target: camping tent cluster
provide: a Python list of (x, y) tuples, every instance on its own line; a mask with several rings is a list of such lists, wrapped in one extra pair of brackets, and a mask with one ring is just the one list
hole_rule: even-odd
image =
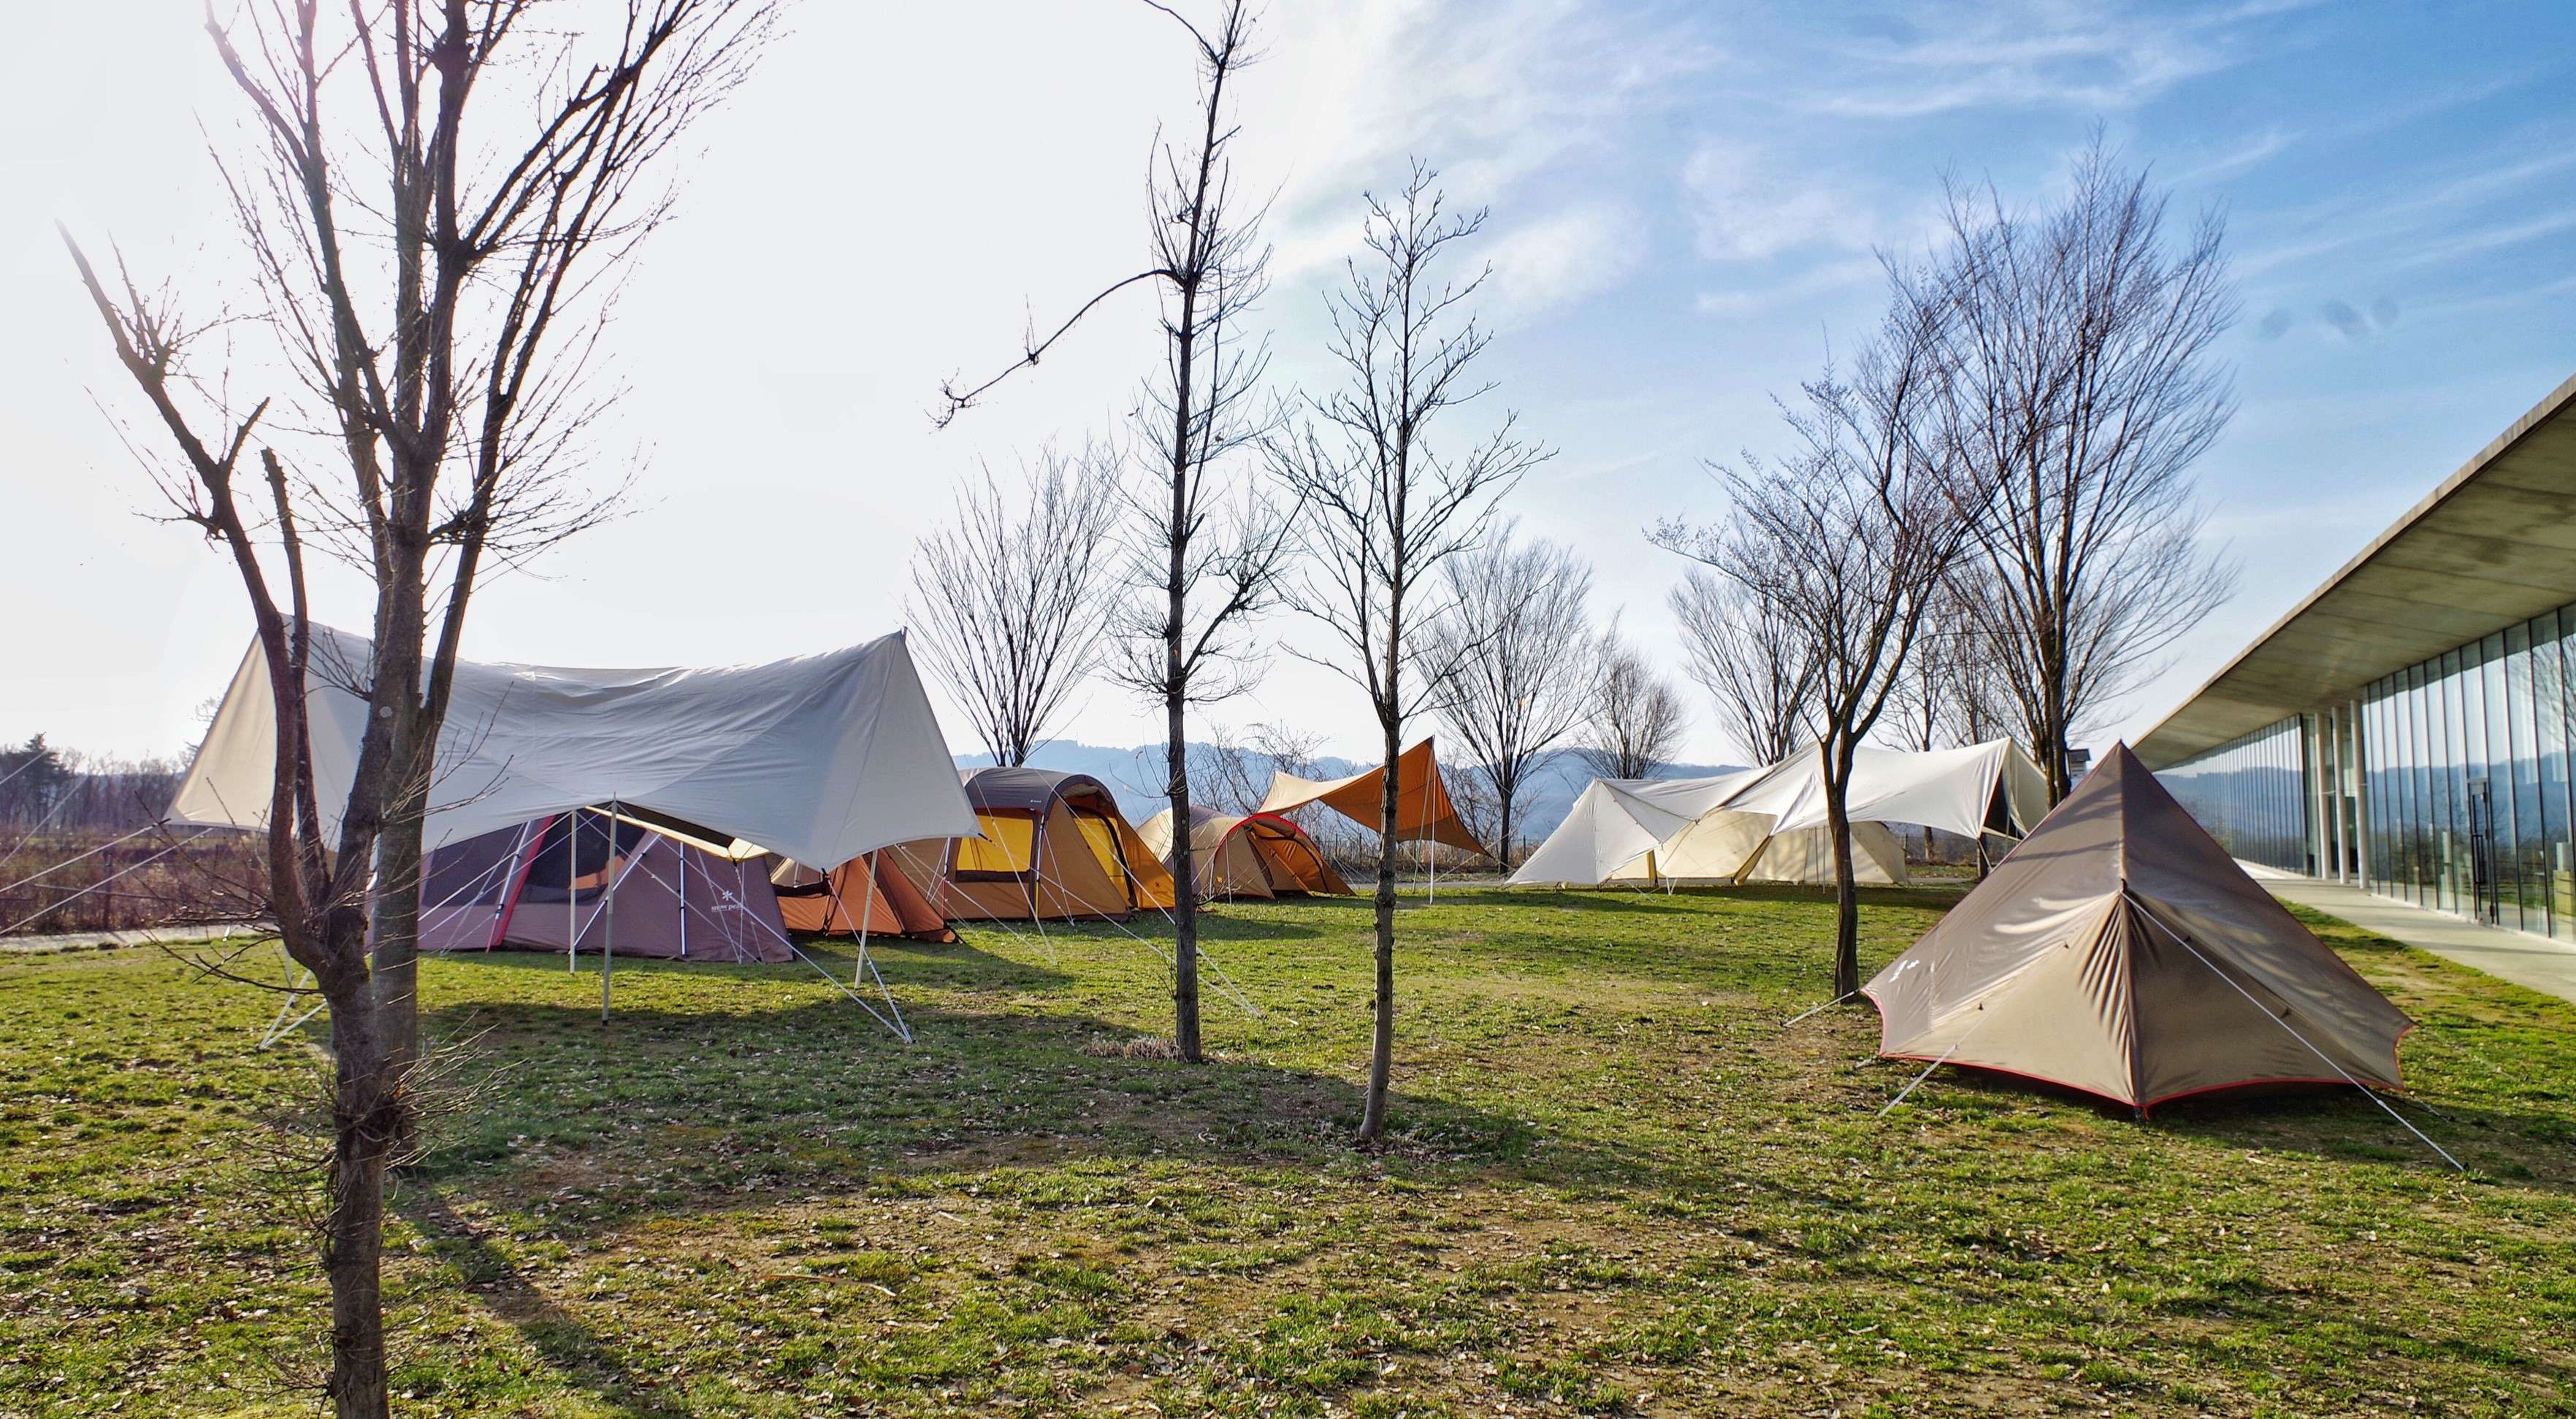
[[(1916, 825), (2013, 841), (2000, 863), (1934, 927), (1862, 988), (1881, 1013), (1883, 1057), (1972, 1067), (2083, 1091), (2139, 1109), (2209, 1090), (2288, 1083), (2400, 1087), (2396, 1045), (2412, 1022), (2248, 876), (2124, 746), (2118, 746), (2052, 811), (2035, 765), (2007, 740), (1936, 753), (1859, 750), (1847, 796), (1861, 881), (1902, 881), (1902, 858), (1885, 824)], [(1585, 885), (1699, 881), (1815, 880), (1827, 874), (1821, 758), (1812, 751), (1777, 765), (1697, 780), (1595, 780), (1512, 882)]]
[[(1630, 780), (1595, 779), (1561, 822), (1509, 880), (1512, 885), (1645, 885), (1830, 881), (1832, 871), (1821, 752), (1812, 748), (1776, 765), (1699, 778)], [(1906, 881), (1903, 853), (1887, 825), (1919, 825), (1970, 837), (2019, 838), (2045, 810), (2046, 786), (2035, 764), (2009, 739), (1949, 750), (1913, 753), (1864, 746), (1857, 750), (1847, 796), (1857, 879), (1884, 886)]]
[[(1173, 905), (1167, 828), (1150, 843), (1097, 778), (1026, 768), (954, 769), (900, 634), (840, 652), (745, 668), (612, 670), (459, 662), (425, 830), (420, 947), (439, 952), (521, 949), (743, 962), (793, 960), (796, 931), (954, 939), (953, 920), (1116, 920)], [(168, 815), (175, 824), (264, 828), (269, 810), (276, 721), (256, 644), (238, 669)], [(1301, 830), (1277, 814), (1194, 815), (1194, 854), (1205, 891), (1223, 897), (1350, 891)], [(326, 809), (345, 800), (366, 711), (355, 686), (371, 649), (363, 638), (317, 625), (309, 688), (318, 800)], [(1442, 841), (1463, 837), (1423, 744), (1406, 766), (1406, 793)], [(1313, 787), (1375, 794), (1374, 777)]]
[[(605, 970), (613, 953), (749, 962), (792, 959), (791, 921), (827, 930), (879, 912), (887, 932), (945, 930), (914, 888), (870, 857), (893, 844), (972, 835), (977, 827), (901, 634), (835, 652), (752, 666), (604, 670), (459, 661), (431, 777), (432, 804), (424, 821), (420, 944), (429, 951), (597, 948)], [(277, 722), (261, 652), (254, 644), (233, 680), (168, 813), (174, 823), (265, 829), (270, 811)], [(357, 691), (372, 649), (364, 638), (314, 625), (306, 696), (321, 831), (330, 836), (353, 777), (368, 703)]]
[[(426, 950), (595, 950), (638, 956), (771, 963), (801, 956), (792, 932), (891, 934), (950, 938), (950, 920), (1114, 920), (1173, 904), (1171, 815), (1131, 826), (1098, 779), (1030, 768), (954, 771), (900, 634), (827, 655), (727, 669), (592, 670), (460, 662), (425, 827), (419, 944)], [(2398, 1088), (2397, 1043), (2412, 1022), (2275, 903), (2121, 746), (2043, 819), (2039, 771), (2009, 740), (1932, 753), (1859, 750), (1847, 797), (1863, 881), (1904, 880), (1891, 823), (2018, 842), (1977, 889), (1864, 988), (1883, 1016), (1882, 1054), (2024, 1075), (2139, 1107), (2245, 1083), (2327, 1082)], [(1818, 881), (1828, 871), (1822, 757), (1811, 751), (1768, 767), (1699, 779), (1594, 781), (1513, 883)], [(1316, 803), (1374, 825), (1386, 788), (1381, 770), (1327, 782), (1277, 774), (1260, 812), (1192, 811), (1188, 855), (1201, 892), (1220, 899), (1351, 890), (1287, 813)], [(180, 824), (265, 828), (277, 731), (257, 648), (235, 676), (169, 814)], [(310, 705), (317, 800), (326, 815), (347, 796), (366, 705), (352, 687), (369, 649), (361, 638), (315, 626)], [(1405, 838), (1483, 851), (1455, 814), (1426, 740), (1399, 760), (1396, 791)]]

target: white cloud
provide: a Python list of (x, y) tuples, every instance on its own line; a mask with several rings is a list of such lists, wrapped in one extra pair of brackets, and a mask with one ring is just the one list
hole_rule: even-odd
[(1743, 319), (1764, 314), (1781, 307), (1812, 302), (1819, 298), (1871, 282), (1880, 276), (1882, 268), (1873, 258), (1852, 258), (1818, 265), (1794, 277), (1732, 288), (1703, 292), (1695, 298), (1694, 308), (1703, 315), (1728, 319)]
[(1353, 199), (1363, 187), (1391, 187), (1411, 156), (1440, 168), (1445, 186), (1464, 204), (1495, 203), (1574, 153), (1611, 146), (1621, 128), (1677, 99), (1684, 79), (1722, 62), (1717, 50), (1677, 28), (1659, 30), (1578, 0), (1348, 0), (1298, 11), (1299, 27), (1318, 37), (1300, 54), (1284, 57), (1296, 72), (1266, 76), (1298, 93), (1292, 158), (1272, 168), (1295, 168), (1273, 217), (1277, 272), (1290, 277), (1336, 258), (1349, 245)]
[[(2564, 135), (2546, 129), (2497, 143), (2517, 156), (2447, 175), (2437, 170), (2418, 170), (2391, 189), (2373, 189), (2271, 214), (2264, 225), (2295, 236), (2272, 244), (2252, 243), (2235, 263), (2239, 276), (2250, 280), (2281, 269), (2301, 270), (2323, 255), (2355, 247), (2385, 253), (2407, 253), (2402, 265), (2445, 260), (2554, 233), (2568, 224), (2563, 211), (2532, 219), (2528, 214), (2538, 192), (2554, 193), (2563, 170), (2576, 165), (2576, 152), (2550, 149), (2548, 141)], [(2521, 157), (2539, 141), (2540, 157)], [(2510, 220), (2499, 226), (2491, 213), (2499, 211)]]
[(2206, 154), (2172, 175), (2171, 182), (2181, 186), (2218, 181), (2250, 170), (2286, 150), (2299, 140), (2300, 135), (2275, 127), (2236, 142), (2217, 152)]
[(1497, 235), (1488, 242), (1483, 253), (1493, 266), (1487, 308), (1497, 328), (1517, 325), (1615, 288), (1640, 265), (1646, 253), (1646, 227), (1634, 212), (1616, 203), (1598, 202), (1571, 208)]
[(2100, 113), (2134, 108), (2189, 80), (2229, 67), (2244, 57), (2238, 30), (2249, 21), (2304, 7), (2313, 0), (2284, 0), (2189, 10), (2166, 4), (2103, 6), (2039, 0), (2002, 4), (1989, 0), (1961, 0), (1910, 16), (1853, 27), (1856, 39), (1829, 49), (1819, 72), (1833, 74), (1833, 84), (1803, 92), (1792, 101), (1813, 112), (1858, 118), (1916, 118), (1961, 110), (2055, 106)]
[(1699, 148), (1685, 163), (1682, 176), (1701, 254), (1715, 259), (1742, 261), (1762, 260), (1805, 248), (1865, 250), (1877, 239), (1881, 224), (1868, 204), (1849, 189), (1813, 170), (1794, 174), (1749, 146), (1716, 142)]

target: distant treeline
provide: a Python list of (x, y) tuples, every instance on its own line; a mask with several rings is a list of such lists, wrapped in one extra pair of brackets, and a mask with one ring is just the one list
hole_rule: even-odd
[(40, 733), (19, 746), (0, 750), (0, 827), (14, 834), (134, 830), (162, 819), (185, 768), (174, 759), (119, 759), (52, 747)]

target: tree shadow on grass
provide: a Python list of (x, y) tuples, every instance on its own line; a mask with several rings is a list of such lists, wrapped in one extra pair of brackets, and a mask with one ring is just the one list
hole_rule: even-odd
[[(1137, 1053), (1135, 1028), (1082, 1014), (913, 1009), (914, 1045), (886, 1040), (844, 1000), (738, 1014), (627, 1007), (603, 1027), (595, 1010), (516, 1000), (429, 1010), (423, 1026), (435, 1038), (473, 1038), (474, 1115), (461, 1119), (413, 1176), (431, 1186), (467, 1179), (538, 1193), (565, 1152), (589, 1152), (594, 1168), (654, 1175), (630, 1196), (648, 1211), (662, 1199), (838, 1184), (869, 1175), (952, 1172), (1026, 1160), (1058, 1163), (1098, 1157), (1314, 1168), (1349, 1162), (1365, 1095), (1353, 1080), (1234, 1056), (1193, 1066)], [(1391, 1173), (1498, 1173), (1597, 1184), (1665, 1186), (1658, 1160), (1551, 1138), (1543, 1151), (1525, 1121), (1448, 1100), (1397, 1091), (1394, 1136), (1372, 1165)]]
[(1198, 1188), (1227, 1173), (1254, 1189), (1335, 1177), (1360, 1187), (1531, 1180), (1601, 1194), (1722, 1188), (1702, 1173), (1685, 1182), (1659, 1157), (1539, 1132), (1522, 1118), (1399, 1089), (1387, 1146), (1367, 1155), (1351, 1147), (1365, 1095), (1357, 1082), (1315, 1071), (1225, 1055), (1198, 1066), (1129, 1052), (1134, 1028), (1081, 1013), (921, 1008), (913, 1046), (873, 1037), (845, 1000), (738, 1013), (700, 1013), (640, 999), (603, 1027), (594, 1009), (521, 1000), (432, 1008), (422, 1022), (432, 1037), (475, 1036), (474, 1115), (455, 1119), (398, 1194), (400, 1210), (467, 1279), (466, 1288), (572, 1384), (624, 1415), (671, 1414), (676, 1397), (655, 1400), (652, 1373), (621, 1365), (620, 1320), (582, 1304), (564, 1282), (522, 1274), (513, 1260), (534, 1236), (595, 1256), (604, 1241), (691, 1219), (813, 1200), (924, 1198), (970, 1189), (1047, 1208), (1071, 1185), (1118, 1208), (1170, 1207), (1163, 1187)]
[(461, 1275), (463, 1289), (518, 1332), (523, 1340), (563, 1378), (606, 1404), (613, 1413), (633, 1419), (680, 1419), (691, 1411), (664, 1402), (652, 1394), (653, 1382), (619, 1361), (620, 1342), (601, 1335), (540, 1290), (480, 1226), (460, 1215), (432, 1188), (414, 1188), (399, 1193), (395, 1209), (431, 1240), (435, 1248)]
[[(869, 953), (889, 983), (985, 990), (1041, 990), (1065, 984), (1072, 978), (1059, 970), (994, 954), (968, 941), (941, 943), (882, 936), (870, 942)], [(816, 966), (839, 981), (852, 981), (857, 965), (855, 946), (850, 937), (799, 935), (795, 944), (812, 961), (746, 962), (652, 958), (618, 954), (613, 967), (617, 977), (672, 975), (715, 981), (809, 981), (820, 987)], [(508, 950), (443, 953), (429, 959), (454, 962), (472, 969), (564, 975), (578, 973), (596, 981), (601, 962), (597, 951), (584, 951), (568, 972), (564, 953)]]
[[(1615, 886), (1587, 888), (1489, 888), (1461, 891), (1455, 905), (1580, 912), (1625, 911), (1660, 915), (1704, 917), (1707, 904), (1791, 905), (1807, 909), (1830, 908), (1834, 899), (1831, 889), (1799, 884), (1683, 885), (1673, 889)], [(1874, 907), (1905, 907), (1944, 911), (1956, 905), (1962, 893), (1957, 889), (1933, 886), (1873, 887), (1861, 887), (1858, 900), (1864, 913)], [(1439, 904), (1444, 908), (1453, 904), (1445, 895)]]

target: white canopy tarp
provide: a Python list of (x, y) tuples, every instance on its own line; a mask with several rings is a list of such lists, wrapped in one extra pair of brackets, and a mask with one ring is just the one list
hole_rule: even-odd
[(1640, 880), (1649, 875), (1642, 864), (1646, 854), (1683, 835), (1732, 789), (1760, 771), (1752, 770), (1701, 778), (1677, 779), (1594, 779), (1578, 797), (1565, 818), (1509, 879), (1515, 885), (1594, 885), (1618, 879), (1631, 869)]
[[(1821, 754), (1812, 747), (1776, 765), (1703, 778), (1594, 781), (1577, 800), (1567, 817), (1509, 880), (1512, 885), (1597, 885), (1617, 881), (1793, 880), (1777, 874), (1806, 871), (1826, 818)], [(2023, 834), (2045, 811), (2045, 786), (2034, 763), (2009, 739), (1949, 750), (1910, 752), (1864, 746), (1856, 752), (1847, 801), (1855, 828), (1867, 827), (1862, 876), (1902, 880), (1902, 855), (1883, 825), (1920, 825), (1975, 838), (1992, 823), (1999, 794), (2011, 835)]]
[[(718, 668), (588, 669), (460, 662), (434, 772), (424, 846), (432, 849), (564, 811), (614, 803), (734, 835), (738, 854), (774, 851), (803, 863), (836, 865), (892, 843), (977, 834), (979, 828), (900, 632), (848, 649), (765, 664)], [(171, 805), (174, 823), (266, 828), (275, 760), (275, 717), (264, 661), (254, 641)], [(358, 693), (372, 649), (366, 638), (316, 625), (308, 682), (317, 793), (326, 835), (335, 836), (354, 770), (367, 704)]]
[[(1988, 830), (1997, 793), (2002, 792), (2008, 833), (2018, 838), (2046, 814), (2046, 786), (2035, 764), (2008, 738), (1953, 749), (1929, 751), (1892, 750), (1865, 745), (1856, 748), (1846, 799), (1849, 820), (1928, 827), (1972, 838)], [(1822, 751), (1813, 745), (1744, 783), (1715, 807), (1771, 816), (1775, 833), (1822, 826), (1827, 823)]]

